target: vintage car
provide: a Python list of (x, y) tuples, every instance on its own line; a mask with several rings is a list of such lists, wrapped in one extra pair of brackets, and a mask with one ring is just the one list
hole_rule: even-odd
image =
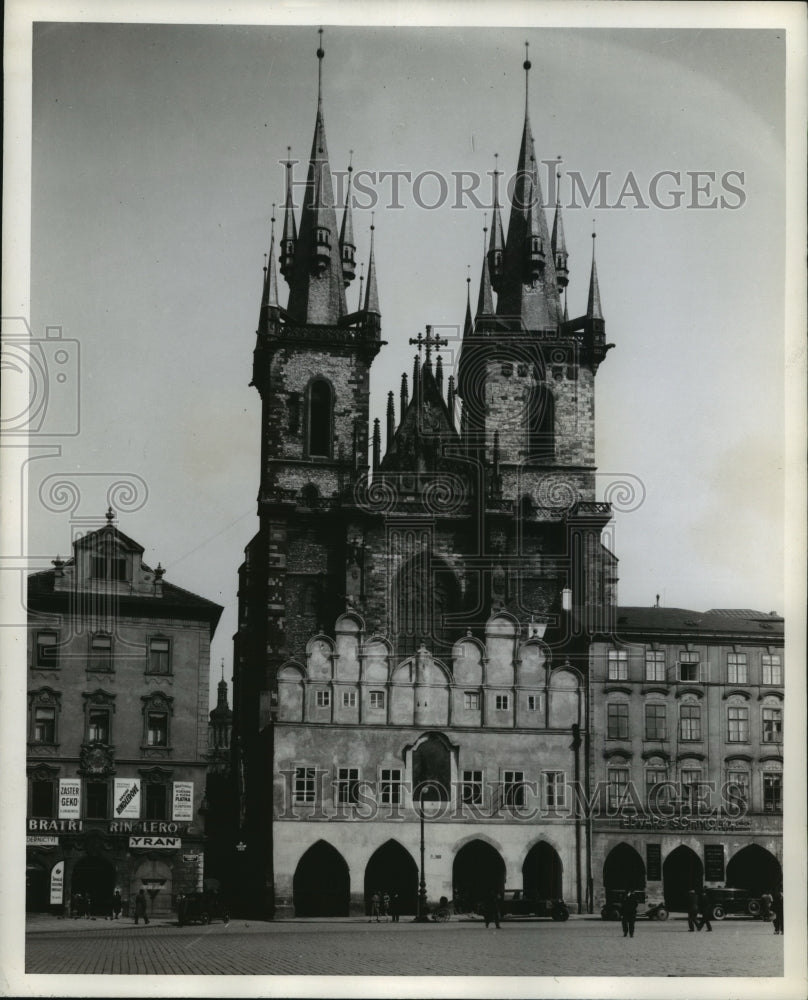
[(509, 890), (505, 889), (500, 902), (500, 913), (502, 917), (530, 916), (547, 917), (559, 922), (569, 920), (570, 912), (563, 900), (544, 899), (520, 890)]
[(176, 907), (179, 926), (196, 922), (209, 925), (213, 919), (222, 919), (225, 923), (229, 923), (229, 910), (216, 891), (204, 891), (178, 895), (176, 901)]
[[(660, 920), (667, 920), (669, 913), (663, 902), (648, 903), (647, 896), (644, 890), (634, 890), (638, 900), (637, 917)], [(625, 889), (606, 889), (606, 900), (600, 912), (603, 919), (610, 920), (619, 920), (621, 916), (621, 905), (626, 893)]]
[(722, 920), (727, 914), (746, 915), (753, 917), (760, 916), (763, 908), (760, 899), (748, 890), (737, 888), (705, 888), (706, 902), (711, 919)]

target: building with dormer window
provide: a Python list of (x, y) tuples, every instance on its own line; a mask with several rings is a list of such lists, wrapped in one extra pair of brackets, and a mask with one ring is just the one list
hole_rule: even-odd
[(223, 608), (166, 581), (162, 566), (152, 569), (143, 562), (143, 547), (115, 527), (111, 509), (103, 526), (74, 540), (72, 558), (53, 560), (54, 569), (30, 575), (28, 582), (28, 699), (27, 910), (64, 913), (78, 893), (90, 899), (90, 913), (109, 915), (114, 889), (120, 889), (125, 910), (140, 888), (146, 888), (154, 915), (169, 913), (175, 893), (200, 886), (204, 873), (204, 835), (199, 811), (204, 792), (208, 745), (209, 645)]

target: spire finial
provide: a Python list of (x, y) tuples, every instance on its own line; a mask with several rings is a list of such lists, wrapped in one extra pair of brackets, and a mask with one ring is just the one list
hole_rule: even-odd
[(525, 40), (525, 50), (526, 48), (525, 59), (523, 66), (525, 73), (525, 110), (527, 115), (528, 104), (529, 74), (532, 64), (529, 58), (529, 42)]
[(112, 524), (113, 520), (114, 520), (115, 516), (113, 509), (110, 504), (105, 515), (107, 523)]
[(274, 225), (276, 220), (275, 213), (276, 207), (276, 203), (272, 203), (271, 227), (271, 239), (274, 239)]
[(224, 676), (224, 667), (225, 663), (224, 658), (223, 656), (221, 659), (221, 680), (223, 683), (225, 679)]
[(358, 311), (361, 311), (363, 302), (362, 293), (364, 278), (364, 262), (360, 262), (360, 275), (359, 292), (359, 296)]

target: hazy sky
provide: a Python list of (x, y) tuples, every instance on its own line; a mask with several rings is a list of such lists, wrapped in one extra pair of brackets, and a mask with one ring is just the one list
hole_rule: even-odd
[[(617, 514), (609, 543), (619, 557), (620, 603), (690, 607), (784, 608), (783, 540), (784, 372), (784, 37), (778, 30), (418, 29), (327, 27), (324, 40), (324, 109), (332, 169), (344, 169), (352, 149), (356, 170), (461, 171), (490, 172), (495, 151), (505, 174), (515, 169), (524, 112), (524, 40), (531, 42), (530, 110), (537, 150), (543, 159), (563, 155), (562, 199), (569, 201), (571, 170), (591, 186), (599, 171), (610, 171), (607, 199), (613, 205), (630, 171), (647, 202), (652, 178), (662, 171), (680, 172), (685, 196), (680, 208), (599, 207), (566, 209), (565, 224), (570, 260), (569, 315), (585, 311), (594, 217), (601, 293), (610, 351), (597, 376), (597, 453), (600, 496), (612, 481), (630, 475), (643, 483), (644, 499), (635, 511)], [(82, 473), (79, 516), (103, 514), (109, 482), (127, 473), (146, 481), (149, 500), (117, 523), (144, 546), (146, 563), (167, 567), (166, 579), (226, 606), (213, 646), (215, 682), (222, 656), (230, 679), (238, 565), (257, 524), (260, 397), (249, 385), (271, 204), (282, 200), (285, 148), (304, 161), (310, 149), (316, 105), (316, 28), (51, 23), (34, 26), (31, 322), (36, 335), (52, 324), (80, 343), (81, 433), (63, 441), (61, 457), (31, 463), (30, 551), (50, 557), (69, 551), (70, 514), (45, 510), (37, 492), (47, 476)], [(468, 264), (476, 299), (484, 212), (469, 205), (425, 210), (403, 185), (400, 210), (376, 206), (376, 254), (385, 347), (372, 367), (372, 414), (379, 417), (413, 355), (407, 341), (427, 324), (463, 324)], [(719, 179), (730, 170), (744, 175), (732, 208), (694, 208), (685, 171), (714, 171), (717, 181), (700, 201), (723, 195)], [(370, 210), (354, 211), (359, 260), (367, 260)], [(435, 200), (437, 187), (424, 184), (424, 199)], [(349, 306), (358, 298), (358, 281), (348, 289)]]

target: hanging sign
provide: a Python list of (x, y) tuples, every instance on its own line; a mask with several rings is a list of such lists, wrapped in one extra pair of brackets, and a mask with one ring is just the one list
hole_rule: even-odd
[(193, 800), (194, 782), (176, 781), (173, 784), (173, 795), (172, 818), (175, 821), (193, 821)]
[(64, 868), (64, 861), (58, 861), (51, 870), (50, 887), (50, 905), (63, 904)]
[(76, 819), (80, 818), (81, 781), (78, 779), (59, 779), (58, 819)]
[(140, 818), (140, 778), (114, 778), (113, 818)]

